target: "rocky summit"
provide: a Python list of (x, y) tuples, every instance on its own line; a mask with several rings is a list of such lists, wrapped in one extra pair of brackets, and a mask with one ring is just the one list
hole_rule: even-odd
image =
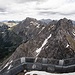
[(13, 28), (13, 32), (20, 36), (22, 39), (22, 40), (21, 44), (17, 48), (13, 54), (9, 57), (9, 60), (14, 60), (21, 57), (33, 57), (38, 58), (36, 57), (45, 58), (57, 59), (61, 59), (74, 58), (75, 56), (75, 27), (72, 22), (72, 21), (65, 18), (63, 19), (58, 20), (60, 21), (52, 21), (46, 25), (44, 24), (46, 23), (42, 23), (42, 22), (32, 18), (26, 18), (26, 19), (19, 23), (20, 24), (14, 27)]

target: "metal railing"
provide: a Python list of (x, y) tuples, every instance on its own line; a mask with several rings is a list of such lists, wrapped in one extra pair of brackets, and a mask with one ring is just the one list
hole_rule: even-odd
[[(20, 58), (16, 60), (9, 64), (6, 68), (2, 69), (2, 72), (1, 70), (0, 75), (14, 75), (24, 70), (38, 70), (42, 71), (55, 72), (63, 72), (61, 73), (66, 72), (71, 72), (75, 71), (75, 58), (66, 59), (60, 60), (45, 58), (38, 58), (36, 62), (35, 61), (34, 63), (35, 59), (34, 57), (23, 57), (21, 58)], [(8, 69), (10, 65), (11, 65), (10, 69)]]

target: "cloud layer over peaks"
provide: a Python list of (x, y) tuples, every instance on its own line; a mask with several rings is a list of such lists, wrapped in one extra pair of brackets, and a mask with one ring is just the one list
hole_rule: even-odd
[(68, 18), (75, 20), (75, 16), (74, 18), (75, 14), (75, 0), (0, 0), (0, 18), (1, 16), (0, 20), (22, 20), (26, 18), (27, 17), (31, 17), (39, 19), (45, 18), (58, 19), (65, 17)]

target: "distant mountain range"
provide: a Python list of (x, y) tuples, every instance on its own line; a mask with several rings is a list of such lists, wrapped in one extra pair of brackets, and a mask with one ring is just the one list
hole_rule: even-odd
[[(38, 21), (42, 21), (40, 22), (47, 24), (53, 21), (53, 20), (51, 19), (41, 19)], [(9, 20), (3, 20), (5, 21), (0, 21), (0, 23), (6, 22), (11, 23), (18, 23), (22, 21)], [(75, 24), (75, 21), (73, 20), (72, 19), (72, 23)], [(59, 20), (54, 20), (54, 21), (58, 21)]]
[[(41, 22), (48, 24), (54, 20), (48, 19), (42, 19), (39, 21), (43, 21)], [(72, 21), (72, 22), (75, 26), (75, 21), (73, 20)], [(53, 21), (57, 21), (59, 20), (55, 20)]]
[(40, 21), (44, 22), (42, 23), (47, 23), (47, 24), (53, 20), (49, 19), (41, 19)]

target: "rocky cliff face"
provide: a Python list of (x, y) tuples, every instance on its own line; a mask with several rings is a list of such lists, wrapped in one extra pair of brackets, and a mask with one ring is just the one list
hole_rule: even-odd
[[(9, 60), (14, 60), (21, 57), (25, 56), (30, 57), (37, 57), (35, 58), (39, 57), (44, 58), (42, 57), (48, 58), (59, 59), (63, 59), (75, 57), (75, 29), (72, 23), (72, 21), (65, 18), (58, 21), (59, 22), (54, 22), (50, 23), (47, 25), (43, 25), (35, 19), (33, 19), (27, 18), (27, 19), (21, 22), (18, 26), (19, 27), (16, 27), (13, 29), (15, 33), (16, 32), (19, 36), (21, 36), (23, 40), (22, 43), (10, 57)], [(27, 37), (28, 41), (25, 40)]]

